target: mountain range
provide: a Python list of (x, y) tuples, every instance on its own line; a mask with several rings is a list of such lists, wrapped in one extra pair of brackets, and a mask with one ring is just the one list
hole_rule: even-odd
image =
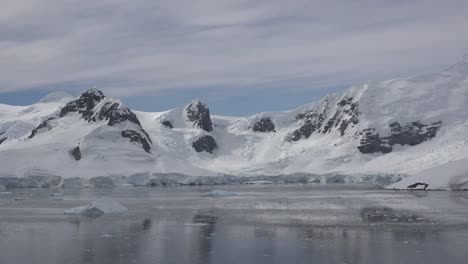
[(206, 104), (196, 99), (186, 106), (162, 112), (144, 112), (131, 110), (118, 99), (108, 97), (96, 89), (87, 90), (78, 97), (56, 91), (30, 106), (15, 106), (0, 104), (0, 177), (26, 177), (38, 174), (85, 178), (142, 174), (146, 175), (174, 173), (195, 176), (211, 176), (228, 175), (237, 176), (313, 174), (317, 175), (334, 174), (359, 175), (381, 174), (402, 175), (414, 174), (438, 165), (468, 157), (468, 56), (440, 73), (383, 81), (372, 81), (353, 86), (343, 92), (325, 96), (320, 100), (288, 111), (276, 112), (265, 112), (246, 117), (231, 117), (214, 115)]

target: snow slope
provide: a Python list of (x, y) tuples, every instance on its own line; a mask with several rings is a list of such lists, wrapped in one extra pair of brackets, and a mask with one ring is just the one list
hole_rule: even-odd
[(420, 172), (413, 176), (409, 177), (387, 187), (389, 189), (406, 189), (409, 185), (420, 182), (429, 184), (427, 189), (462, 190), (468, 190), (468, 159), (460, 159), (462, 160), (452, 161)]
[[(115, 177), (137, 175), (149, 180), (154, 174), (177, 173), (196, 176), (237, 175), (237, 176), (311, 174), (413, 174), (452, 161), (468, 157), (468, 101), (468, 57), (440, 73), (425, 76), (377, 82), (369, 82), (354, 86), (340, 94), (332, 94), (320, 100), (289, 111), (264, 113), (242, 118), (210, 115), (208, 107), (199, 101), (194, 101), (186, 107), (155, 113), (132, 111), (116, 99), (104, 97), (96, 101), (81, 97), (77, 99), (58, 94), (50, 95), (36, 104), (23, 107), (0, 104), (0, 176), (60, 175), (65, 178), (77, 177), (88, 178), (103, 176)], [(274, 130), (265, 132), (252, 131), (254, 126), (260, 127), (266, 124), (274, 126)], [(71, 153), (79, 147), (79, 159)], [(83, 93), (95, 95), (97, 91)]]

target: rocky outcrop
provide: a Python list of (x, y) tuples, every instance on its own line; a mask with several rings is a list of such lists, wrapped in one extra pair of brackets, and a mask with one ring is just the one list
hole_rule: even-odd
[(192, 122), (194, 126), (196, 126), (208, 132), (209, 132), (213, 131), (213, 127), (212, 122), (210, 116), (210, 112), (208, 107), (200, 101), (196, 100), (195, 99), (192, 103), (185, 107), (185, 111), (188, 121)]
[(401, 145), (408, 145), (412, 146), (417, 145), (431, 138), (435, 137), (442, 124), (442, 121), (437, 122), (427, 125), (423, 124), (419, 121), (409, 123), (404, 126), (402, 126), (397, 122), (390, 124), (391, 131), (389, 136), (383, 139), (388, 141), (390, 145), (400, 144)]
[(137, 143), (140, 144), (147, 153), (151, 153), (151, 148), (149, 142), (151, 142), (148, 136), (147, 139), (138, 132), (134, 130), (125, 130), (121, 132), (122, 137), (127, 138), (133, 143)]
[(216, 141), (215, 141), (213, 137), (209, 135), (206, 135), (199, 138), (199, 139), (194, 142), (193, 142), (192, 146), (195, 150), (196, 152), (200, 152), (204, 151), (212, 154), (217, 147)]
[(415, 122), (407, 123), (406, 125), (402, 126), (397, 122), (390, 124), (390, 133), (387, 137), (382, 137), (377, 133), (375, 129), (364, 129), (361, 133), (360, 146), (357, 147), (361, 153), (378, 153), (376, 152), (388, 153), (392, 151), (394, 145), (408, 145), (412, 146), (417, 145), (434, 137), (435, 137), (443, 122), (441, 121), (426, 125), (418, 121)]
[(252, 130), (255, 132), (275, 132), (275, 126), (270, 117), (262, 117), (260, 120), (253, 125)]
[(297, 141), (303, 138), (307, 139), (314, 133), (329, 133), (333, 131), (340, 131), (340, 136), (344, 136), (346, 131), (350, 125), (356, 125), (359, 121), (358, 101), (354, 102), (353, 97), (345, 96), (341, 98), (332, 112), (330, 112), (330, 101), (327, 96), (318, 108), (297, 115), (296, 120), (302, 121), (300, 128), (292, 132), (288, 137), (288, 141)]
[(325, 113), (323, 112), (319, 114), (316, 110), (312, 110), (301, 114), (300, 114), (296, 116), (296, 120), (303, 120), (303, 122), (300, 128), (296, 130), (291, 134), (289, 136), (288, 140), (291, 141), (297, 141), (301, 139), (303, 137), (307, 139), (308, 138), (321, 127), (325, 119)]
[(119, 103), (115, 102), (106, 102), (102, 107), (97, 114), (98, 120), (108, 120), (108, 125), (111, 126), (122, 123), (126, 121), (130, 122), (137, 125), (137, 126), (141, 127), (141, 124), (136, 115), (127, 107)]
[(363, 129), (362, 134), (360, 142), (360, 146), (358, 146), (359, 151), (362, 153), (375, 153), (377, 152), (388, 153), (392, 151), (392, 146), (382, 140), (376, 130), (372, 128), (370, 129)]
[(332, 118), (327, 121), (322, 131), (324, 133), (330, 133), (333, 127), (338, 128), (342, 137), (350, 124), (356, 124), (359, 122), (358, 115), (359, 117), (358, 106), (358, 102), (353, 102), (353, 97), (344, 96), (337, 104), (337, 107), (335, 113)]
[(137, 116), (127, 107), (119, 101), (114, 99), (107, 99), (102, 92), (96, 89), (90, 89), (82, 94), (79, 98), (68, 103), (62, 108), (57, 116), (50, 117), (33, 129), (29, 138), (32, 138), (40, 132), (53, 129), (53, 121), (64, 117), (72, 113), (79, 113), (86, 122), (98, 122), (107, 121), (107, 125), (112, 127), (121, 124), (126, 124), (130, 123), (134, 125), (134, 129), (127, 129), (121, 132), (122, 137), (128, 138), (131, 142), (141, 144), (144, 150), (149, 153), (151, 148), (150, 146), (151, 140), (147, 132), (143, 129)]
[(70, 150), (70, 153), (76, 161), (79, 161), (81, 158), (81, 152), (79, 146), (76, 147)]
[[(7, 137), (3, 138), (0, 138), (0, 144), (1, 144), (8, 139), (7, 138)], [(3, 134), (3, 133), (2, 132), (2, 134)], [(0, 133), (0, 135), (1, 135), (1, 134)]]
[(70, 102), (65, 105), (61, 110), (58, 117), (63, 117), (70, 113), (79, 112), (85, 120), (90, 121), (94, 114), (92, 110), (95, 106), (105, 98), (104, 94), (100, 91), (96, 89), (90, 89), (82, 94), (78, 99)]
[(172, 129), (173, 129), (173, 126), (171, 122), (167, 120), (166, 120), (161, 123), (161, 124), (167, 128)]
[(32, 138), (37, 135), (40, 131), (47, 130), (51, 130), (52, 128), (51, 121), (52, 121), (56, 118), (54, 117), (50, 117), (41, 123), (34, 129), (32, 131), (29, 137), (27, 138)]

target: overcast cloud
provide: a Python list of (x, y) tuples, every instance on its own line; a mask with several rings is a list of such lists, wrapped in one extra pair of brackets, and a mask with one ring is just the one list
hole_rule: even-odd
[(437, 70), (456, 62), (468, 49), (468, 0), (413, 0), (371, 1), (329, 0), (323, 1), (301, 0), (202, 0), (176, 0), (170, 1), (148, 0), (101, 0), (97, 1), (43, 0), (14, 1), (4, 0), (0, 9), (0, 93), (25, 90), (76, 87), (96, 86), (115, 96), (138, 96), (169, 89), (230, 89), (249, 88), (278, 89), (291, 87), (313, 89), (350, 84), (371, 79), (384, 79), (410, 75)]

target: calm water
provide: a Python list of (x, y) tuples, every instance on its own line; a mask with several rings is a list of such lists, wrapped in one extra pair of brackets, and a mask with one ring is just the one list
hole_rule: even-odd
[[(250, 186), (184, 187), (168, 188), (124, 188), (69, 190), (15, 190), (10, 193), (0, 193), (0, 264), (40, 263), (57, 264), (70, 263), (194, 263), (386, 263), (468, 263), (468, 192), (414, 192), (377, 190), (370, 187), (338, 185), (327, 186), (307, 185), (258, 185)], [(85, 204), (100, 197), (111, 197), (130, 209), (126, 214), (108, 215), (94, 219), (63, 215), (65, 209)], [(225, 190), (237, 193), (237, 196), (212, 198), (202, 196), (210, 190)]]

